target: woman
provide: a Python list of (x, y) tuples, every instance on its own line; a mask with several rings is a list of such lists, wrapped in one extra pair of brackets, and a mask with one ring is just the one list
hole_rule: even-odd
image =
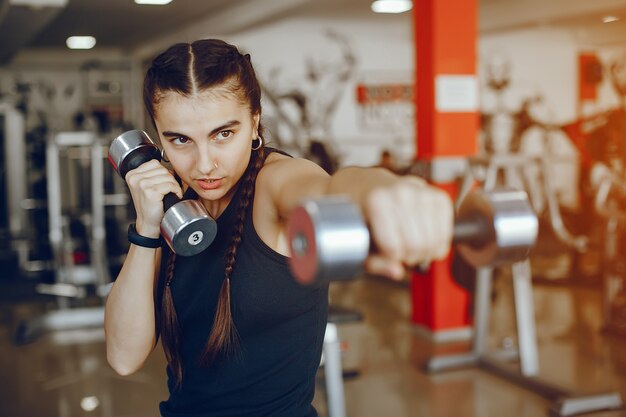
[(156, 58), (148, 71), (144, 83), (144, 101), (175, 175), (153, 159), (128, 173), (126, 177), (137, 213), (136, 233), (149, 238), (158, 238), (163, 196), (169, 192), (200, 200), (218, 223), (218, 236), (206, 251), (191, 257), (175, 257), (166, 245), (158, 249), (131, 245), (126, 259), (107, 300), (105, 322), (108, 361), (117, 372), (125, 376), (140, 369), (161, 336), (166, 357), (170, 398), (160, 404), (161, 416), (279, 416), (300, 417), (317, 415), (311, 403), (327, 317), (327, 287), (302, 287), (292, 279), (288, 266), (285, 226), (292, 208), (303, 198), (342, 193), (351, 195), (366, 215), (380, 252), (367, 260), (367, 271), (400, 279), (406, 266), (447, 255), (452, 230), (452, 205), (446, 195), (416, 178), (401, 178), (381, 169), (344, 168), (332, 176), (310, 161), (290, 157), (265, 147), (261, 119), (260, 88), (248, 55), (241, 55), (236, 47), (218, 40), (202, 40), (189, 44), (175, 44)]

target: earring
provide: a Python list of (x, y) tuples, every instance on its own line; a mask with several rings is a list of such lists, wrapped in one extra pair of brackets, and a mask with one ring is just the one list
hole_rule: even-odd
[[(252, 150), (255, 151), (259, 149), (264, 145), (264, 141), (262, 137), (262, 136), (259, 135), (259, 137), (253, 140), (252, 143)], [(255, 145), (255, 141), (258, 142), (258, 145)]]
[(165, 153), (164, 149), (162, 149), (160, 150), (161, 156), (161, 160), (166, 163), (169, 163), (170, 161), (167, 157)]

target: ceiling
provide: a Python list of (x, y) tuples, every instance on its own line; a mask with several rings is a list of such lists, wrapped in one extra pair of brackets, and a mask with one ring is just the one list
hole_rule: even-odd
[[(0, 64), (8, 63), (15, 54), (25, 48), (63, 48), (69, 35), (88, 34), (97, 37), (98, 46), (126, 50), (133, 49), (171, 33), (185, 30), (199, 21), (220, 36), (235, 33), (290, 15), (329, 17), (364, 16), (373, 15), (369, 7), (371, 0), (173, 0), (168, 6), (141, 6), (134, 4), (133, 0), (0, 0)], [(623, 21), (611, 23), (612, 39), (622, 42), (626, 33), (626, 0), (479, 0), (479, 26), (482, 34), (536, 25), (561, 25), (604, 28), (600, 22), (602, 15), (613, 14), (622, 17)], [(28, 6), (23, 3), (37, 3), (39, 6)]]
[(159, 35), (164, 32), (173, 31), (200, 17), (215, 14), (241, 0), (177, 0), (166, 6), (159, 6), (137, 5), (131, 0), (69, 0), (67, 5), (56, 16), (54, 20), (39, 33), (31, 42), (29, 46), (38, 47), (51, 47), (64, 45), (68, 35), (93, 35), (98, 41), (98, 45), (105, 47), (121, 47), (133, 45)]
[[(64, 47), (67, 36), (76, 35), (91, 35), (96, 37), (98, 46), (108, 48), (128, 48), (165, 32), (176, 30), (201, 16), (206, 16), (245, 0), (177, 0), (164, 7), (136, 5), (132, 0), (67, 0), (46, 2), (41, 0), (42, 6), (29, 6), (19, 4), (19, 0), (0, 0), (4, 4), (5, 13), (2, 17), (0, 5), (0, 39), (4, 39), (0, 46), (0, 61), (6, 61), (22, 48), (27, 47), (41, 48)], [(45, 5), (54, 3), (63, 5)]]

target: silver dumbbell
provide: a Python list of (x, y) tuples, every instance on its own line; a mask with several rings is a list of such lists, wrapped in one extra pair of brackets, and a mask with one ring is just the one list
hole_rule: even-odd
[[(357, 208), (346, 196), (329, 196), (321, 198), (305, 200), (292, 212), (288, 225), (288, 236), (291, 252), (290, 263), (295, 279), (302, 284), (321, 283), (336, 280), (351, 280), (362, 272), (364, 261), (372, 249), (369, 231)], [(463, 200), (456, 217), (453, 234), (453, 242), (463, 257), (475, 267), (512, 263), (525, 259), (536, 241), (538, 232), (538, 221), (525, 192), (511, 189), (499, 189), (491, 192), (481, 191), (472, 192)]]
[[(205, 208), (198, 200), (180, 200), (174, 193), (168, 193), (164, 198), (164, 207), (165, 213), (160, 226), (161, 234), (170, 247), (176, 254), (184, 256), (191, 256), (199, 253), (206, 249), (212, 242), (217, 232), (217, 226), (215, 221), (207, 212)], [(139, 130), (132, 130), (124, 133), (114, 139), (109, 148), (108, 160), (119, 175), (124, 178), (129, 171), (152, 159), (161, 160), (161, 153), (159, 149), (146, 132)]]

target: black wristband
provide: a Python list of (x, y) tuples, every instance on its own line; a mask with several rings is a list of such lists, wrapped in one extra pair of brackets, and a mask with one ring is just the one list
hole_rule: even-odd
[(159, 236), (159, 238), (151, 238), (143, 236), (137, 233), (135, 223), (130, 223), (128, 229), (128, 238), (129, 242), (138, 246), (149, 248), (158, 248), (162, 246), (163, 240), (162, 236)]

